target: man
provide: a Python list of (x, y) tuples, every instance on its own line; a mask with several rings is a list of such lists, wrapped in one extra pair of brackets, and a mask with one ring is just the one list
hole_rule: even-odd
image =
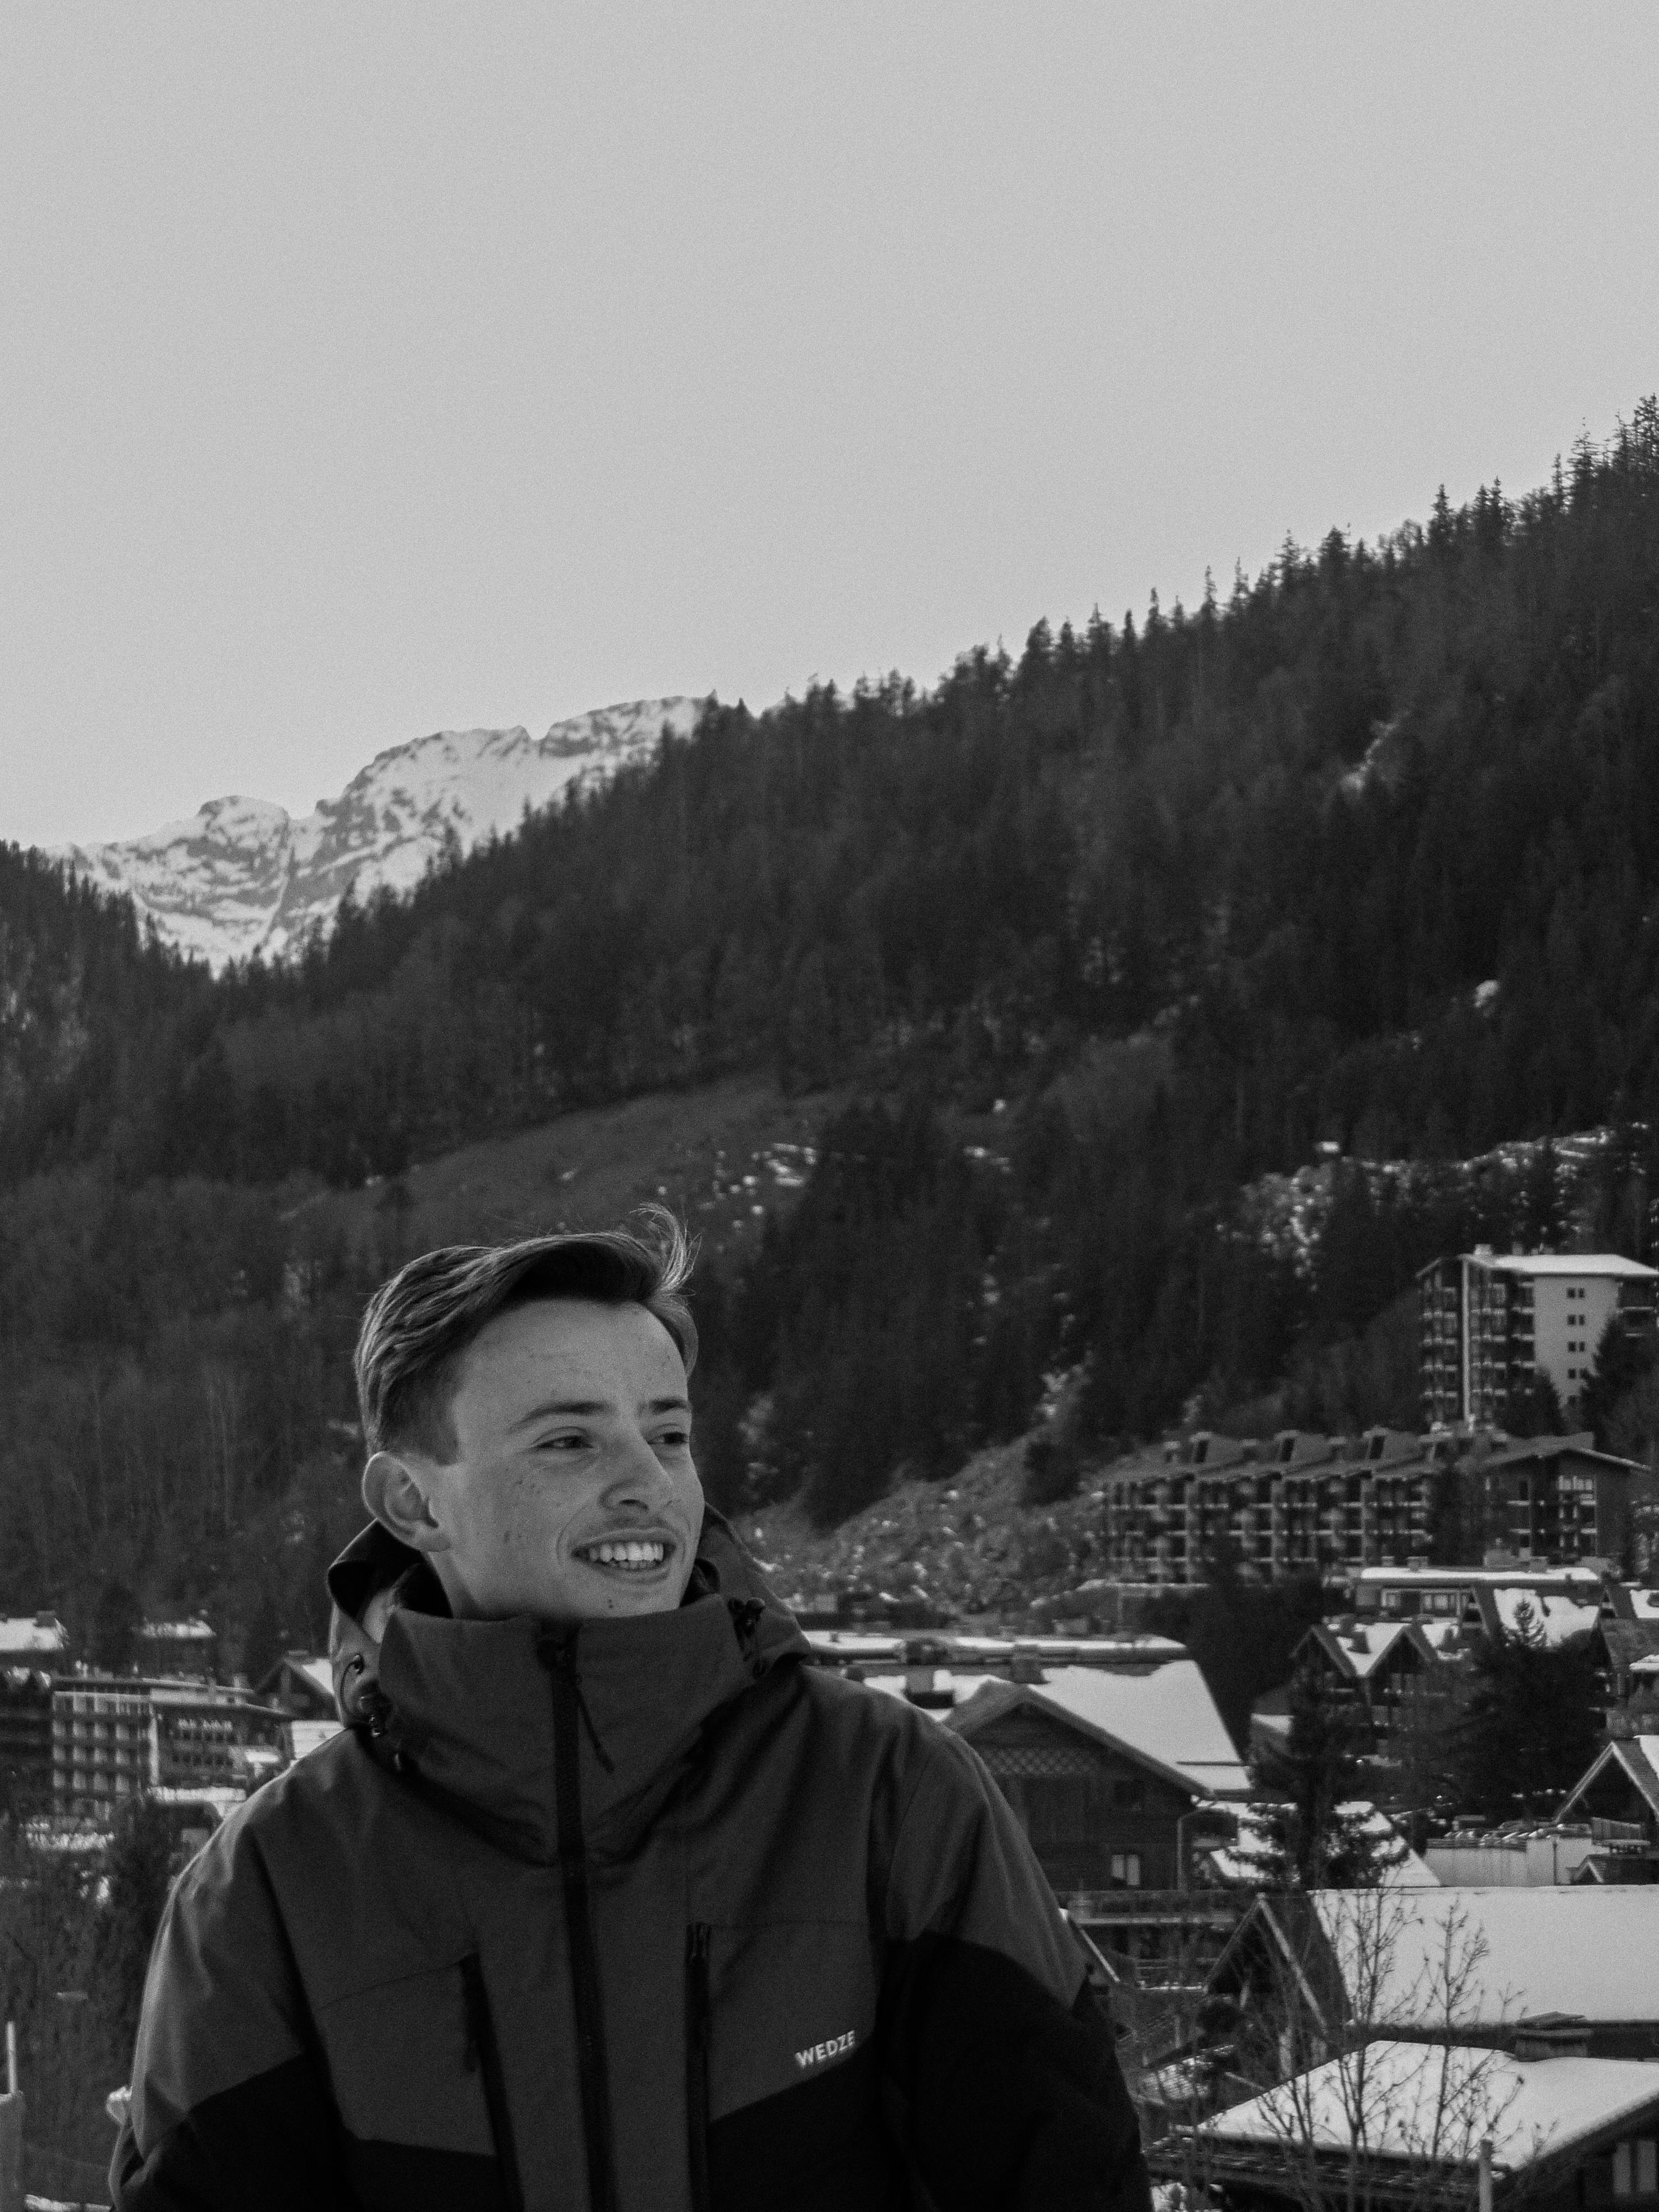
[(112, 2189), (124, 2210), (501, 2207), (514, 2212), (1143, 2212), (1150, 2196), (1133, 2112), (1077, 1950), (1018, 1828), (972, 1753), (923, 1713), (805, 1664), (806, 1644), (699, 1489), (686, 1383), (695, 1356), (684, 1237), (665, 1217), (657, 1243), (621, 1233), (438, 1251), (410, 1263), (370, 1304), (356, 1355), (372, 1524), (331, 1568), (336, 1688), (347, 1729), (234, 1813), (179, 1879), (156, 1942)]

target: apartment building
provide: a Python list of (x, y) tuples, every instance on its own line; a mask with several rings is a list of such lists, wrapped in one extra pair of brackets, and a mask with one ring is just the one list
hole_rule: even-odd
[(56, 1814), (107, 1823), (129, 1796), (160, 1791), (177, 1802), (193, 1797), (217, 1803), (229, 1793), (244, 1795), (278, 1768), (284, 1756), (282, 1732), (287, 1716), (255, 1705), (241, 1692), (202, 1682), (88, 1675), (60, 1680), (53, 1692), (52, 1722), (52, 1801)]
[(1423, 1416), (1425, 1425), (1504, 1422), (1513, 1399), (1540, 1371), (1548, 1376), (1564, 1409), (1571, 1413), (1589, 1376), (1601, 1333), (1614, 1318), (1632, 1334), (1654, 1328), (1656, 1270), (1617, 1255), (1494, 1254), (1491, 1246), (1477, 1245), (1471, 1254), (1437, 1259), (1419, 1272), (1419, 1352)]
[(1102, 1477), (1105, 1571), (1119, 1583), (1158, 1587), (1200, 1581), (1218, 1545), (1226, 1544), (1246, 1572), (1267, 1579), (1306, 1572), (1352, 1580), (1365, 1570), (1480, 1561), (1492, 1547), (1528, 1565), (1610, 1559), (1644, 1571), (1659, 1536), (1659, 1477), (1636, 1463), (1595, 1450), (1588, 1435), (1513, 1439), (1498, 1429), (1421, 1434), (1376, 1428), (1355, 1437), (1287, 1431), (1268, 1439), (1233, 1439), (1201, 1432), (1118, 1462)]

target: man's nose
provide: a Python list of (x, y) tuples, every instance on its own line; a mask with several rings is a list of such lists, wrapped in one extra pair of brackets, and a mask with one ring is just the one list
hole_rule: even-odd
[(617, 1438), (605, 1486), (606, 1501), (612, 1505), (635, 1502), (654, 1508), (672, 1489), (669, 1479), (648, 1439), (638, 1430)]

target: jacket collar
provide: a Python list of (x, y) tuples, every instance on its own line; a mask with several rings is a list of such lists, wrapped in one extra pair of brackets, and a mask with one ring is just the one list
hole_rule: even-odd
[(375, 1754), (441, 1796), (459, 1816), (520, 1856), (550, 1861), (558, 1856), (554, 1733), (555, 1669), (564, 1668), (574, 1685), (583, 1832), (587, 1848), (603, 1854), (626, 1849), (684, 1772), (704, 1730), (733, 1699), (777, 1667), (810, 1656), (793, 1615), (772, 1596), (722, 1516), (708, 1509), (686, 1598), (677, 1610), (552, 1631), (534, 1620), (455, 1621), (425, 1560), (373, 1524), (334, 1563), (327, 1577), (335, 1607), (331, 1644), (337, 1705), (346, 1724), (365, 1729)]

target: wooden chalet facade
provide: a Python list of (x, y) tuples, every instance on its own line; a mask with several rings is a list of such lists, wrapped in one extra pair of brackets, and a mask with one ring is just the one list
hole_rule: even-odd
[(1036, 1685), (988, 1683), (945, 1721), (981, 1756), (1024, 1830), (1051, 1885), (1062, 1901), (1079, 1893), (1183, 1887), (1182, 1850), (1196, 1838), (1185, 1827), (1206, 1800), (1193, 1779), (1046, 1698)]

